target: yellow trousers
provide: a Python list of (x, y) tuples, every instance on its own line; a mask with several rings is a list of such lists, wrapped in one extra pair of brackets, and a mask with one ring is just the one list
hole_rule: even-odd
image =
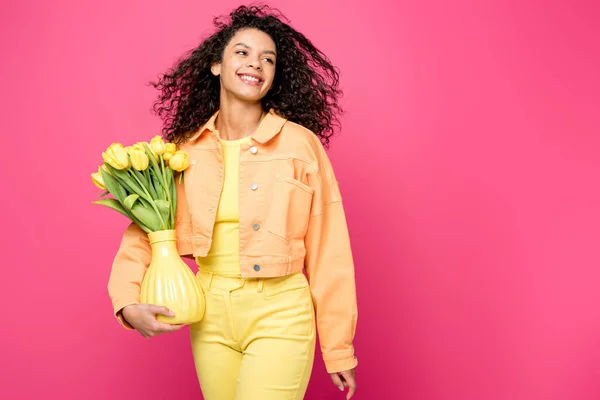
[(192, 350), (200, 387), (205, 400), (292, 400), (303, 399), (313, 367), (316, 335), (314, 309), (307, 280), (302, 272), (285, 277), (250, 279), (227, 277), (200, 270), (196, 275), (206, 297), (206, 312), (203, 320), (190, 326)]

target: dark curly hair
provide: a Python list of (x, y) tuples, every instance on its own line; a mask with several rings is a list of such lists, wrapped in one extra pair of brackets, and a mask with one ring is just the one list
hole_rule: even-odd
[(213, 22), (218, 30), (176, 63), (175, 67), (157, 81), (149, 83), (161, 92), (153, 105), (153, 111), (159, 115), (164, 122), (162, 133), (167, 140), (178, 144), (184, 142), (200, 128), (220, 107), (220, 80), (211, 73), (211, 64), (221, 61), (225, 47), (238, 30), (250, 28), (258, 29), (269, 35), (275, 43), (277, 54), (276, 70), (272, 88), (261, 101), (264, 111), (273, 110), (290, 121), (300, 124), (318, 136), (324, 146), (328, 147), (335, 126), (339, 126), (338, 114), (344, 113), (337, 100), (343, 94), (339, 87), (339, 73), (326, 56), (303, 35), (281, 20), (286, 19), (278, 10), (265, 5), (239, 6), (229, 14), (229, 18), (222, 16), (214, 18)]

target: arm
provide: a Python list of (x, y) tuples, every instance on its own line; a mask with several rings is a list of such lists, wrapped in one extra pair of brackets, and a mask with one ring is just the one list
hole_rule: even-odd
[(316, 312), (318, 334), (327, 372), (331, 373), (350, 370), (356, 367), (358, 362), (354, 354), (353, 342), (357, 321), (357, 303), (353, 260), (348, 230), (340, 192), (331, 164), (323, 148), (319, 146), (318, 172), (309, 178), (310, 185), (315, 189), (308, 228), (305, 240), (305, 246), (307, 251), (305, 265)]
[(124, 307), (131, 304), (138, 304), (140, 295), (141, 285), (145, 272), (151, 261), (151, 249), (147, 235), (144, 231), (132, 222), (125, 231), (122, 238), (121, 243), (113, 262), (108, 284), (108, 292), (112, 302), (114, 314), (117, 319), (126, 329), (131, 330), (135, 329), (123, 317), (121, 312)]

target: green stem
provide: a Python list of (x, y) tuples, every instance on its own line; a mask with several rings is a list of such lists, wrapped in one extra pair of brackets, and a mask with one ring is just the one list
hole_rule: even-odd
[[(168, 181), (166, 177), (166, 171), (164, 163), (164, 159), (161, 154), (159, 157), (161, 164), (163, 180), (165, 184), (165, 192), (167, 197), (167, 201), (172, 205), (171, 190), (171, 183), (173, 182)], [(174, 227), (173, 215), (171, 215), (171, 216), (170, 220), (173, 221), (173, 225)], [(172, 207), (169, 207), (169, 209), (172, 210)], [(173, 214), (172, 211), (169, 214)]]
[(153, 184), (149, 171), (148, 167), (147, 169), (146, 169), (142, 171), (143, 175), (146, 180), (148, 184), (148, 191), (149, 189), (151, 195), (153, 198), (157, 198), (158, 196)]

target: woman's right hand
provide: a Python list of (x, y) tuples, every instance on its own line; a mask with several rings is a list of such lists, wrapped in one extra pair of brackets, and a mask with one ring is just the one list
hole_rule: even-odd
[(148, 338), (169, 332), (174, 332), (180, 330), (185, 324), (176, 325), (163, 323), (156, 320), (156, 314), (161, 314), (167, 316), (173, 316), (174, 313), (166, 307), (149, 304), (133, 304), (125, 307), (121, 310), (123, 318), (139, 332), (143, 337)]

